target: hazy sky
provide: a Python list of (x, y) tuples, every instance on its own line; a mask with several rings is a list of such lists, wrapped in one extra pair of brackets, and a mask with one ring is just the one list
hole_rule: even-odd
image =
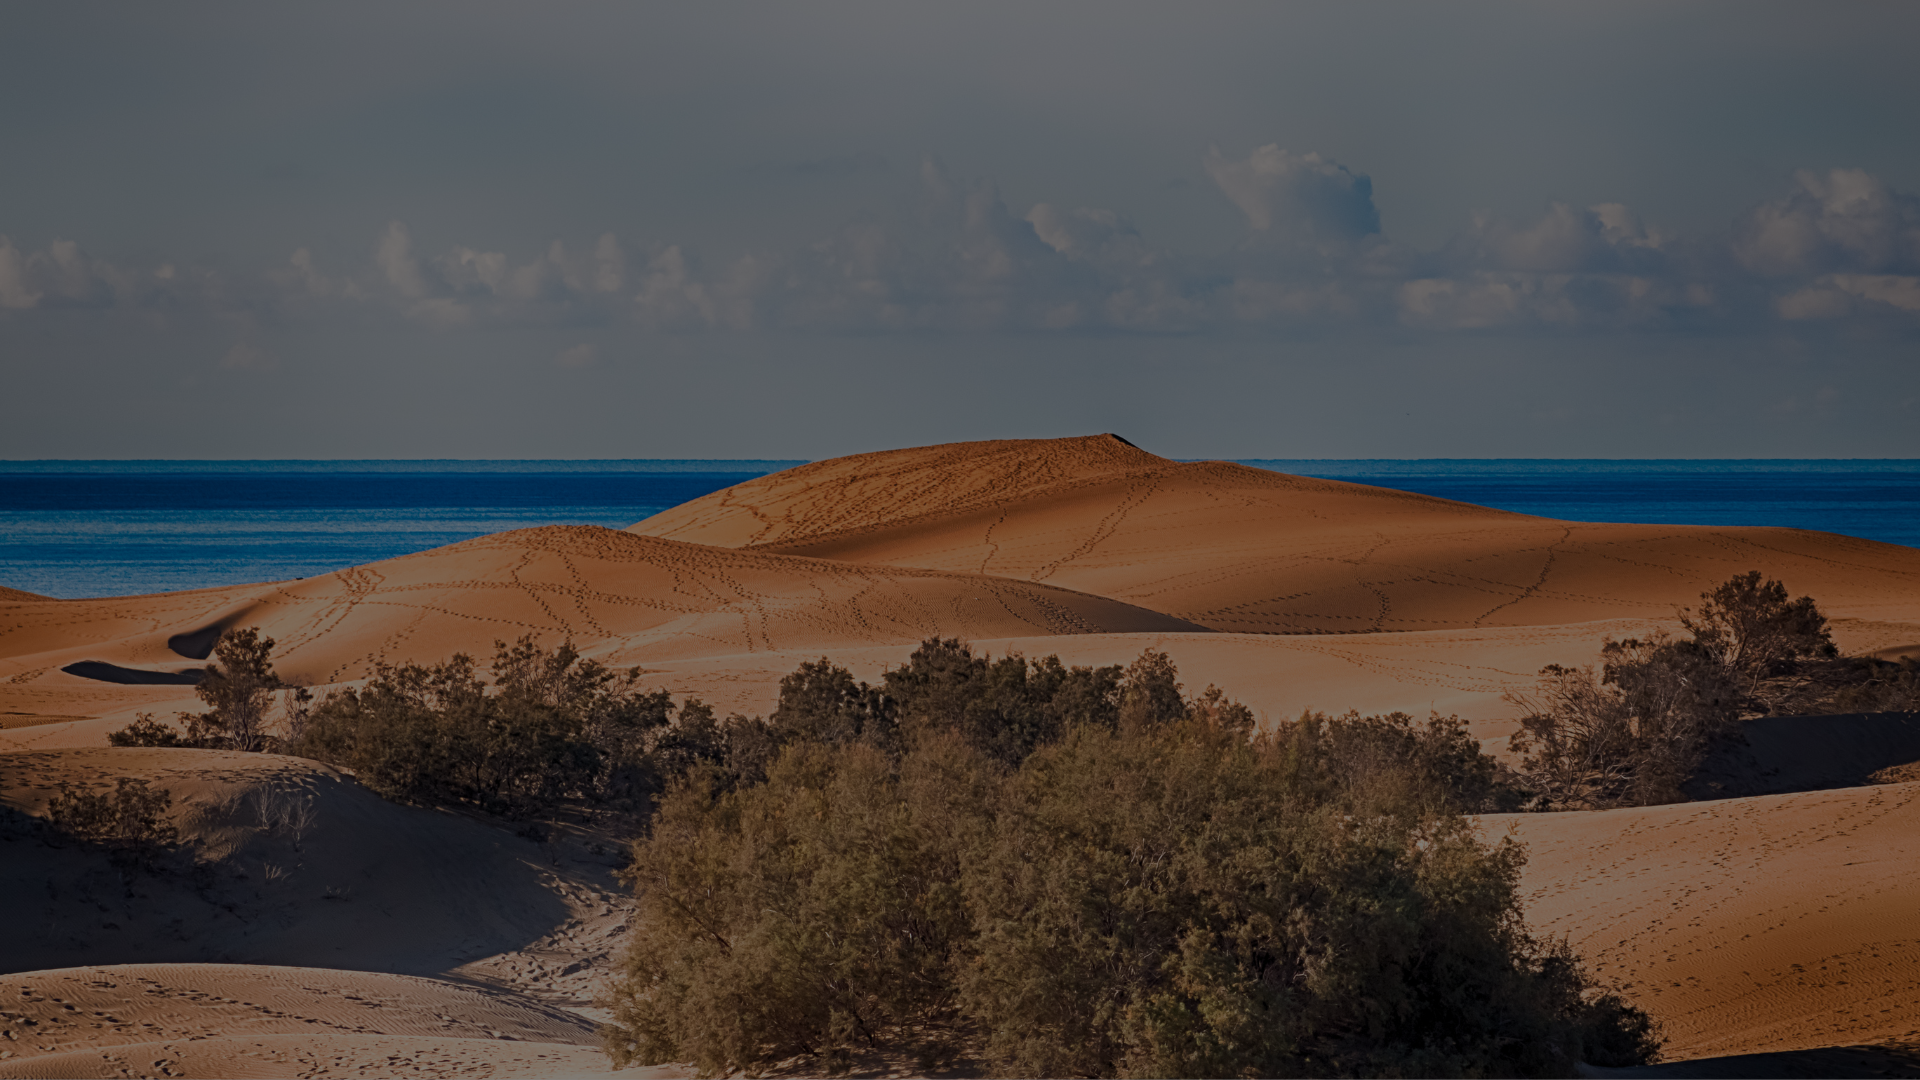
[(1915, 457), (1920, 440), (1920, 4), (1128, 4), (1031, 4), (16, 4), (0, 7), (0, 457), (813, 457), (957, 439), (1119, 432), (1150, 450), (1179, 457)]

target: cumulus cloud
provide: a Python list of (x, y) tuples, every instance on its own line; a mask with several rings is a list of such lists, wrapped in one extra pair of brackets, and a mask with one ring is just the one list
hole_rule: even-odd
[[(514, 253), (476, 244), (422, 244), (403, 221), (389, 222), (357, 264), (326, 268), (304, 247), (268, 273), (234, 280), (169, 264), (140, 272), (95, 259), (66, 239), (29, 251), (0, 236), (0, 316), (59, 306), (201, 307), (261, 319), (327, 318), (345, 312), (374, 312), (440, 327), (542, 324), (590, 327), (625, 322), (662, 332), (789, 331), (952, 331), (1184, 333), (1396, 324), (1438, 331), (1487, 331), (1503, 327), (1628, 328), (1747, 326), (1757, 319), (1809, 323), (1868, 318), (1920, 328), (1920, 200), (1856, 170), (1798, 174), (1782, 198), (1742, 212), (1721, 236), (1672, 236), (1620, 203), (1553, 204), (1523, 221), (1476, 214), (1442, 247), (1418, 252), (1381, 235), (1368, 178), (1316, 153), (1294, 154), (1267, 145), (1236, 161), (1211, 151), (1201, 164), (1247, 218), (1246, 240), (1210, 257), (1160, 251), (1116, 210), (1048, 202), (1013, 209), (991, 181), (955, 179), (936, 159), (926, 158), (898, 202), (865, 213), (809, 245), (710, 259), (685, 242), (630, 248), (610, 232), (584, 243), (554, 239), (542, 250)], [(593, 362), (592, 347), (579, 345), (554, 358), (563, 367)], [(227, 357), (231, 366), (248, 366), (242, 351)]]
[(1920, 197), (1894, 191), (1878, 178), (1860, 170), (1835, 169), (1823, 174), (1805, 171), (1794, 174), (1795, 190), (1785, 198), (1760, 205), (1740, 217), (1734, 226), (1731, 253), (1747, 270), (1775, 278), (1834, 272), (1877, 274), (1920, 274)]
[(1205, 171), (1226, 196), (1245, 214), (1251, 227), (1261, 232), (1272, 230), (1300, 239), (1349, 240), (1380, 233), (1380, 219), (1372, 198), (1372, 180), (1314, 152), (1297, 155), (1270, 144), (1254, 150), (1245, 161), (1232, 161), (1212, 147), (1204, 160)]
[(1474, 269), (1544, 273), (1613, 273), (1658, 269), (1668, 237), (1644, 224), (1636, 213), (1622, 204), (1608, 203), (1582, 209), (1555, 202), (1535, 221), (1517, 225), (1480, 213), (1449, 244), (1445, 257), (1453, 264)]

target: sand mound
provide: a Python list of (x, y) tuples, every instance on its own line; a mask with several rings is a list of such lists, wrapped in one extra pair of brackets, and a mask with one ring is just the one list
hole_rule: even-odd
[[(470, 976), (586, 998), (593, 978), (623, 940), (626, 900), (611, 876), (616, 855), (550, 841), (543, 844), (467, 816), (388, 803), (319, 762), (271, 755), (173, 749), (89, 749), (0, 754), (0, 904), (11, 928), (0, 939), (0, 970), (19, 971), (83, 964), (174, 961), (286, 964), (434, 975), (471, 966)], [(103, 852), (57, 837), (37, 821), (63, 785), (106, 791), (122, 776), (141, 778), (173, 795), (171, 818), (189, 843), (153, 872), (121, 873)], [(569, 950), (567, 980), (534, 954)]]
[(1202, 629), (1159, 613), (1053, 586), (915, 568), (873, 567), (680, 543), (594, 527), (553, 526), (504, 533), (310, 579), (242, 590), (44, 604), (0, 605), (0, 676), (53, 683), (80, 677), (58, 670), (85, 661), (175, 675), (198, 668), (197, 646), (210, 644), (209, 627), (254, 623), (277, 640), (276, 666), (283, 676), (323, 683), (365, 677), (377, 662), (435, 662), (458, 652), (489, 658), (495, 642), (532, 634), (549, 646), (569, 637), (587, 654), (622, 665), (685, 656), (914, 642), (929, 636), (987, 637)]
[(1746, 721), (1738, 729), (1743, 741), (1713, 751), (1682, 790), (1692, 799), (1737, 797), (1863, 786), (1876, 782), (1878, 774), (1920, 764), (1920, 713), (1879, 713), (1823, 716), (1769, 716)]
[(956, 444), (836, 459), (757, 479), (669, 510), (630, 527), (634, 533), (869, 564), (928, 567), (1052, 583), (1161, 611), (1220, 631), (1317, 634), (1556, 624), (1612, 618), (1665, 618), (1732, 574), (1758, 569), (1818, 598), (1831, 615), (1898, 620), (1920, 619), (1920, 550), (1798, 530), (1587, 524), (1531, 517), (1379, 488), (1292, 476), (1221, 462), (1182, 464), (1145, 453), (1111, 436), (1076, 439)]
[(432, 1075), (566, 1075), (609, 1071), (590, 1021), (494, 990), (419, 978), (295, 967), (206, 964), (129, 964), (39, 971), (0, 977), (0, 1021), (12, 1034), (10, 1059), (0, 1062), (0, 1076), (203, 1076), (208, 1077), (386, 1075), (420, 1068)]
[(179, 1077), (260, 1080), (323, 1078), (372, 1078), (397, 1076), (519, 1078), (615, 1075), (633, 1080), (691, 1074), (670, 1068), (615, 1071), (599, 1049), (555, 1044), (433, 1037), (295, 1034), (237, 1038), (211, 1037), (132, 1044), (0, 1062), (0, 1077), (62, 1078)]
[(54, 598), (32, 593), (26, 591), (0, 586), (0, 601), (49, 602), (59, 602)]
[(1920, 1037), (1920, 933), (1916, 933), (1914, 898), (1920, 888), (1920, 783), (1596, 812), (1487, 816), (1481, 820), (1489, 837), (1513, 833), (1530, 851), (1521, 883), (1530, 925), (1543, 935), (1565, 935), (1598, 975), (1624, 983), (1629, 997), (1666, 1025), (1670, 1060), (1894, 1042)]

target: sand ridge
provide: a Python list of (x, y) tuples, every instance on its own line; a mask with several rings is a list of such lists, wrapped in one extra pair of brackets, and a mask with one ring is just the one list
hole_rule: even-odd
[[(1203, 629), (1163, 614), (1055, 586), (919, 568), (871, 567), (778, 554), (707, 547), (588, 526), (549, 526), (497, 534), (306, 580), (202, 595), (0, 606), (0, 678), (28, 682), (75, 678), (59, 670), (83, 659), (171, 673), (199, 667), (172, 643), (213, 623), (257, 625), (276, 640), (276, 668), (285, 677), (325, 684), (366, 677), (380, 663), (435, 662), (458, 652), (489, 658), (495, 642), (530, 634), (549, 647), (569, 638), (589, 656), (623, 665), (676, 657), (919, 640), (931, 636), (984, 637)], [(26, 652), (43, 641), (54, 648)]]
[[(468, 815), (390, 803), (320, 762), (276, 755), (161, 748), (0, 752), (0, 910), (8, 911), (10, 928), (0, 946), (0, 971), (118, 962), (217, 962), (337, 967), (425, 975), (473, 968), (464, 977), (535, 990), (583, 1005), (625, 937), (628, 899), (612, 875), (619, 858), (617, 841), (550, 833), (543, 842)], [(54, 839), (33, 824), (63, 787), (110, 791), (119, 777), (134, 777), (173, 794), (172, 820), (190, 846), (154, 873), (118, 871), (99, 851)]]
[(955, 444), (824, 461), (738, 485), (629, 526), (631, 532), (868, 564), (918, 566), (1047, 582), (1122, 600), (1226, 632), (1316, 634), (1496, 627), (1628, 618), (1669, 618), (1706, 588), (1754, 568), (1819, 597), (1830, 615), (1920, 621), (1920, 550), (1793, 529), (1621, 525), (1555, 521), (1358, 484), (1293, 476), (1222, 462), (1180, 463), (1156, 457), (1110, 436), (1028, 442)]
[(1908, 783), (1642, 808), (1529, 815), (1489, 815), (1479, 820), (1487, 837), (1510, 834), (1528, 846), (1521, 887), (1531, 928), (1544, 935), (1566, 935), (1598, 976), (1618, 980), (1631, 998), (1666, 1025), (1669, 1060), (1920, 1039), (1920, 922), (1913, 899), (1920, 894), (1920, 784)]

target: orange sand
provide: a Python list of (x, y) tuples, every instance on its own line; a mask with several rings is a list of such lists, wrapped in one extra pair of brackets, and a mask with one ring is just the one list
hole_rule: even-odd
[[(1158, 458), (1111, 436), (929, 447), (827, 461), (742, 484), (618, 531), (574, 526), (519, 530), (302, 581), (97, 600), (56, 601), (0, 590), (0, 908), (11, 916), (0, 956), (1, 1075), (577, 1075), (606, 1068), (591, 1038), (594, 995), (628, 928), (606, 837), (560, 832), (540, 843), (469, 816), (387, 804), (333, 769), (290, 758), (174, 750), (106, 750), (105, 735), (137, 714), (199, 708), (190, 686), (100, 682), (60, 670), (86, 660), (157, 674), (197, 669), (218, 629), (255, 624), (276, 639), (279, 672), (323, 688), (364, 678), (379, 664), (490, 656), (496, 640), (572, 641), (585, 653), (731, 711), (766, 713), (784, 673), (823, 654), (871, 681), (927, 636), (964, 637), (990, 653), (1058, 654), (1070, 664), (1125, 663), (1148, 647), (1171, 653), (1189, 689), (1218, 684), (1271, 720), (1308, 709), (1458, 713), (1496, 751), (1514, 726), (1502, 693), (1528, 684), (1542, 665), (1591, 663), (1602, 640), (1673, 627), (1674, 610), (1729, 575), (1756, 568), (1819, 600), (1846, 651), (1896, 656), (1920, 640), (1920, 551), (1805, 531), (1564, 523), (1350, 484)], [(1627, 811), (1486, 818), (1493, 833), (1513, 826), (1534, 852), (1523, 883), (1536, 927), (1564, 934), (1669, 1027), (1674, 1057), (1786, 1050), (1907, 1037), (1920, 1028), (1920, 941), (1914, 907), (1918, 784), (1896, 784)], [(98, 853), (41, 843), (33, 822), (62, 783), (107, 787), (116, 776), (140, 776), (175, 792), (174, 820), (212, 856), (215, 875), (121, 878)], [(258, 807), (292, 800), (311, 810), (300, 830)]]

